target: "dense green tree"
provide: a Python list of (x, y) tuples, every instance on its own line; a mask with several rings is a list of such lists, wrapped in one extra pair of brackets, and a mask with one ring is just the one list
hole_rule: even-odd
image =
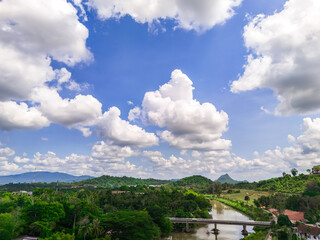
[(102, 218), (102, 224), (105, 229), (111, 233), (112, 240), (113, 239), (129, 240), (136, 239), (147, 240), (159, 238), (160, 234), (160, 230), (158, 226), (153, 222), (147, 211), (130, 211), (120, 211), (113, 213), (109, 213), (106, 217)]
[(167, 236), (172, 230), (172, 223), (165, 215), (165, 211), (157, 205), (153, 206), (151, 206), (146, 208), (154, 223), (156, 223), (159, 227), (161, 231), (162, 235)]
[(23, 218), (27, 224), (29, 224), (37, 221), (52, 222), (57, 222), (62, 218), (66, 215), (65, 214), (64, 209), (62, 204), (57, 202), (49, 203), (41, 201), (39, 201), (34, 204), (29, 206), (24, 209), (23, 210)]
[(291, 169), (291, 172), (293, 176), (296, 176), (298, 172), (299, 171), (295, 168)]
[(293, 195), (289, 196), (286, 200), (286, 208), (292, 210), (296, 211), (300, 211), (303, 206), (304, 203), (302, 198), (298, 195)]
[(289, 238), (287, 231), (283, 230), (277, 232), (278, 240), (288, 240)]
[(74, 240), (75, 238), (75, 236), (70, 234), (66, 234), (61, 232), (57, 232), (55, 233), (51, 236), (46, 238), (41, 238), (38, 240)]
[(220, 182), (216, 181), (211, 184), (210, 185), (208, 191), (209, 193), (214, 194), (220, 195), (222, 191), (222, 184)]
[(287, 215), (280, 214), (278, 217), (277, 225), (278, 224), (280, 226), (286, 226), (291, 227), (292, 225), (292, 224)]

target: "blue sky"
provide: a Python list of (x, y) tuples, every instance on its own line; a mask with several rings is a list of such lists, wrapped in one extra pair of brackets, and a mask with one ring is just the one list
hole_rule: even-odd
[(0, 155), (0, 175), (6, 175), (36, 170), (57, 171), (78, 175), (84, 174), (98, 176), (105, 174), (123, 176), (166, 178), (177, 178), (198, 174), (214, 179), (227, 172), (236, 179), (256, 180), (276, 176), (295, 168), (302, 172), (320, 162), (320, 88), (318, 64), (320, 57), (319, 3), (315, 0), (262, 1), (244, 0), (204, 0), (200, 1), (162, 0), (127, 1), (73, 0), (32, 0), (28, 4), (22, 0), (2, 0), (0, 4)]

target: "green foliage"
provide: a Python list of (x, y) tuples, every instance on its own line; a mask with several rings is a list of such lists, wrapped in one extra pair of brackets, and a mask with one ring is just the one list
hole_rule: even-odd
[(222, 184), (220, 182), (217, 181), (213, 182), (213, 183), (209, 185), (208, 192), (211, 194), (215, 194), (220, 195), (222, 191)]
[(259, 181), (257, 184), (256, 190), (261, 191), (274, 191), (278, 192), (295, 193), (303, 193), (308, 182), (313, 181), (320, 182), (320, 175), (307, 175), (301, 174), (292, 178), (290, 175), (286, 174), (286, 175), (282, 177)]
[(166, 236), (170, 234), (173, 228), (172, 223), (165, 215), (165, 211), (157, 205), (153, 206), (150, 206), (146, 208), (147, 211), (151, 217), (154, 223), (156, 223), (159, 227), (161, 231), (162, 235)]
[[(21, 221), (18, 216), (18, 212), (14, 212), (12, 213), (4, 213), (0, 214), (0, 232), (1, 232), (0, 236), (8, 235), (10, 238), (17, 237), (21, 231), (21, 225), (22, 225)], [(0, 237), (0, 239), (4, 239), (2, 238)]]
[(260, 231), (258, 232), (252, 233), (249, 235), (241, 239), (242, 240), (265, 240), (266, 238), (267, 232), (265, 231)]
[(292, 225), (292, 224), (287, 215), (280, 214), (278, 217), (278, 219), (277, 223), (280, 227), (285, 226), (291, 227)]
[(299, 171), (295, 168), (291, 169), (291, 172), (293, 176), (296, 176), (298, 172)]
[(315, 196), (320, 195), (320, 182), (314, 180), (309, 182), (305, 185), (305, 192), (304, 190), (303, 195), (307, 195), (312, 197)]
[(41, 221), (46, 222), (57, 222), (62, 218), (66, 215), (65, 214), (64, 209), (62, 204), (57, 202), (49, 203), (41, 201), (39, 201), (34, 204), (27, 207), (23, 210), (23, 218), (27, 224), (29, 224), (33, 222)]
[(283, 230), (277, 232), (278, 240), (288, 240), (289, 238), (287, 231)]
[(70, 234), (66, 234), (61, 232), (57, 232), (55, 233), (51, 236), (46, 238), (41, 238), (38, 240), (74, 240), (75, 238), (75, 236)]
[(9, 231), (5, 229), (0, 229), (0, 239), (3, 240), (11, 240), (12, 238), (12, 237)]
[(160, 185), (171, 182), (167, 180), (161, 180), (149, 178), (150, 179), (144, 179), (129, 177), (123, 176), (125, 177), (116, 177), (105, 175), (103, 175), (103, 176), (91, 179), (84, 180), (79, 182), (75, 183), (75, 185), (82, 186), (89, 185), (101, 187), (110, 187), (115, 188), (123, 186), (127, 186), (144, 185), (148, 186), (151, 185)]
[(158, 226), (153, 222), (147, 211), (120, 211), (108, 214), (106, 217), (102, 218), (103, 227), (111, 233), (112, 240), (118, 238), (122, 240), (140, 239), (143, 240), (155, 239), (159, 238), (160, 234), (160, 230)]
[(174, 182), (171, 182), (169, 185), (176, 187), (185, 187), (185, 188), (194, 190), (198, 192), (203, 192), (201, 193), (207, 192), (208, 189), (211, 183), (212, 185), (213, 181), (205, 177), (198, 175), (193, 175), (195, 176), (186, 177)]
[[(210, 202), (203, 196), (193, 191), (178, 190), (174, 188), (165, 187), (149, 188), (131, 187), (130, 191), (119, 194), (115, 194), (109, 189), (95, 189), (55, 190), (44, 188), (36, 189), (33, 198), (26, 194), (6, 193), (0, 194), (0, 209), (11, 208), (9, 213), (4, 213), (0, 214), (0, 239), (6, 239), (2, 236), (16, 237), (21, 233), (35, 236), (39, 236), (45, 239), (55, 239), (64, 238), (68, 239), (73, 234), (75, 240), (85, 239), (90, 240), (98, 240), (115, 239), (116, 237), (112, 232), (112, 226), (116, 226), (115, 222), (110, 221), (110, 216), (115, 216), (119, 213), (119, 218), (124, 224), (122, 228), (131, 228), (135, 224), (137, 232), (131, 233), (138, 237), (134, 239), (144, 239), (157, 238), (161, 235), (165, 236), (169, 234), (173, 227), (171, 222), (167, 216), (199, 217), (204, 218), (209, 217), (208, 211), (211, 207)], [(146, 232), (142, 232), (142, 224), (151, 226)], [(108, 230), (105, 226), (109, 226), (111, 236), (106, 235)], [(130, 223), (132, 218), (136, 218), (135, 222)], [(122, 212), (127, 212), (127, 214), (120, 214)], [(179, 230), (179, 225), (175, 226)]]

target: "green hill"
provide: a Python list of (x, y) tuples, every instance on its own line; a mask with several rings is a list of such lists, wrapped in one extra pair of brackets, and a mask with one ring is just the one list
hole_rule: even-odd
[(171, 182), (170, 185), (172, 185), (176, 187), (184, 187), (195, 190), (201, 190), (199, 191), (206, 190), (207, 190), (210, 184), (214, 182), (213, 181), (207, 178), (200, 175), (194, 175), (192, 176), (183, 178), (174, 182)]
[(103, 176), (78, 182), (77, 181), (76, 185), (82, 186), (86, 186), (107, 187), (118, 187), (125, 186), (146, 185), (160, 185), (171, 182), (168, 180), (161, 180), (149, 178), (150, 179), (144, 179), (129, 177), (123, 176), (125, 177), (117, 177), (105, 175), (103, 175)]
[(320, 182), (320, 174), (314, 175), (307, 175), (301, 174), (298, 176), (293, 177), (288, 174), (282, 177), (259, 181), (257, 184), (257, 186), (256, 190), (263, 191), (270, 191), (283, 192), (296, 193), (300, 193), (304, 192), (306, 183), (310, 182), (311, 181), (316, 181)]
[(223, 174), (225, 175), (221, 175), (216, 181), (218, 181), (223, 184), (224, 183), (235, 184), (244, 182), (248, 182), (246, 181), (238, 181), (231, 178), (228, 174)]

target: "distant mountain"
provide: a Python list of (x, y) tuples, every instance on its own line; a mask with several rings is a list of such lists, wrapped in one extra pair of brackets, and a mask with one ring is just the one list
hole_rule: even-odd
[(103, 176), (95, 178), (85, 180), (77, 183), (76, 185), (83, 186), (87, 186), (108, 187), (119, 187), (124, 186), (145, 185), (160, 185), (171, 182), (168, 180), (161, 180), (149, 178), (150, 179), (144, 179), (129, 177), (123, 176), (125, 177), (117, 177), (105, 175), (103, 175)]
[(8, 184), (9, 183), (32, 183), (33, 181), (38, 182), (50, 183), (59, 181), (60, 182), (75, 182), (93, 178), (94, 177), (88, 176), (74, 176), (69, 174), (56, 172), (26, 172), (28, 173), (16, 174), (17, 175), (0, 176), (0, 185)]
[(238, 181), (231, 178), (228, 174), (223, 174), (225, 175), (221, 175), (216, 181), (218, 181), (223, 184), (224, 183), (235, 184), (243, 182), (249, 182), (245, 180), (246, 181)]

